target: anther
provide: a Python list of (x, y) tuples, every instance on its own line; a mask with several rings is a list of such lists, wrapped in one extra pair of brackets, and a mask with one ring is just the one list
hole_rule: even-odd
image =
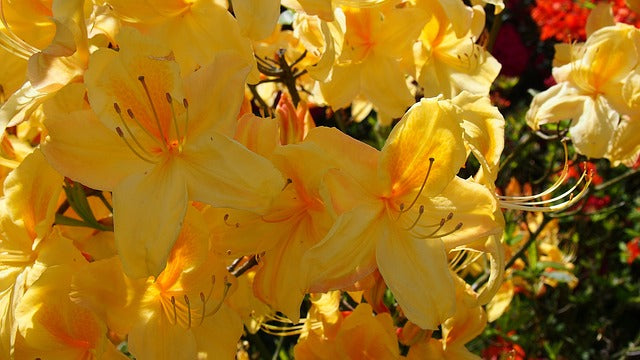
[(292, 182), (292, 179), (288, 178), (287, 177), (286, 182), (283, 188), (282, 189), (283, 192), (287, 187), (288, 185), (292, 184), (293, 180)]
[(187, 295), (185, 293), (184, 298), (185, 304), (187, 305), (188, 321), (188, 328), (191, 328), (191, 307), (189, 299)]
[[(121, 128), (120, 127), (116, 127), (116, 131), (119, 137), (121, 138), (134, 154), (144, 161), (153, 164), (155, 164), (155, 162), (147, 158), (137, 151), (127, 139), (124, 134)], [(144, 151), (145, 151), (136, 139), (135, 136), (134, 138), (130, 132), (130, 135), (138, 147)]]
[(229, 214), (225, 214), (223, 218), (224, 222), (227, 226), (232, 227), (239, 228), (240, 224), (236, 222), (235, 224), (231, 223), (228, 222), (230, 216)]
[(417, 224), (422, 216), (424, 212), (424, 205), (420, 205), (418, 213), (418, 215), (415, 220), (410, 227), (409, 227), (405, 230), (410, 230), (414, 228)]

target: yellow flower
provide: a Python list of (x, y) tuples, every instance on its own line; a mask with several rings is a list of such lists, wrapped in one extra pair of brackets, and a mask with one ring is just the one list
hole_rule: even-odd
[(156, 275), (164, 268), (167, 256), (178, 234), (189, 200), (195, 200), (221, 206), (259, 212), (267, 208), (272, 198), (283, 186), (282, 178), (270, 163), (229, 138), (234, 132), (236, 118), (243, 96), (242, 87), (248, 68), (231, 53), (217, 56), (214, 62), (182, 79), (179, 74), (178, 65), (171, 59), (169, 50), (145, 39), (133, 29), (122, 29), (120, 35), (121, 50), (101, 49), (92, 54), (90, 67), (85, 76), (91, 109), (84, 99), (84, 88), (80, 85), (69, 86), (45, 108), (50, 137), (42, 149), (51, 164), (65, 175), (95, 189), (113, 191), (115, 238), (117, 248), (127, 274), (133, 277)]
[(399, 118), (414, 101), (405, 81), (405, 71), (401, 68), (400, 60), (403, 55), (410, 54), (410, 50), (425, 22), (425, 15), (419, 8), (397, 8), (386, 4), (367, 8), (343, 8), (343, 16), (336, 20), (337, 27), (345, 29), (343, 34), (334, 36), (335, 43), (341, 46), (336, 47), (337, 57), (330, 80), (320, 83), (322, 94), (329, 105), (335, 108), (346, 107), (360, 94), (367, 98), (385, 118)]
[[(346, 287), (372, 272), (377, 266), (409, 320), (424, 328), (433, 329), (454, 313), (454, 286), (448, 268), (446, 252), (486, 236), (501, 233), (501, 228), (493, 216), (497, 204), (492, 194), (482, 185), (456, 178), (456, 174), (466, 159), (461, 120), (451, 102), (434, 99), (424, 99), (409, 110), (390, 135), (378, 159), (374, 150), (367, 163), (361, 163), (358, 167), (329, 170), (323, 181), (328, 200), (339, 215), (335, 224), (326, 237), (306, 254), (303, 263), (308, 274), (311, 291), (322, 291)], [(327, 140), (323, 145), (328, 149), (336, 146)]]
[(626, 101), (634, 96), (626, 84), (633, 83), (633, 72), (638, 66), (640, 43), (640, 30), (626, 24), (618, 24), (601, 28), (593, 33), (577, 51), (570, 51), (571, 55), (578, 58), (564, 65), (554, 68), (553, 73), (559, 83), (535, 96), (526, 117), (529, 126), (537, 130), (543, 125), (571, 118), (570, 136), (577, 151), (587, 156), (597, 158), (607, 158), (615, 164), (622, 162), (629, 165), (635, 161), (639, 149), (636, 128), (638, 111)]
[(492, 83), (499, 73), (501, 66), (487, 51), (475, 43), (484, 28), (484, 11), (480, 8), (473, 8), (473, 18), (469, 20), (472, 25), (464, 34), (458, 35), (455, 30), (456, 18), (447, 17), (446, 10), (437, 4), (427, 3), (427, 10), (431, 10), (431, 15), (419, 38), (420, 46), (414, 48), (415, 59), (418, 72), (417, 81), (424, 89), (424, 95), (429, 97), (441, 94), (450, 99), (465, 89), (474, 94), (488, 94)]
[(80, 257), (76, 262), (48, 268), (28, 290), (22, 298), (15, 310), (17, 323), (20, 335), (16, 340), (14, 358), (81, 359), (126, 359), (106, 337), (107, 331), (105, 324), (90, 310), (71, 301), (69, 295), (73, 275), (81, 270), (87, 265)]
[[(294, 349), (296, 359), (326, 359), (330, 358), (339, 359), (400, 359), (400, 354), (392, 319), (389, 313), (382, 313), (374, 316), (370, 304), (362, 303), (357, 306), (355, 310), (337, 324), (336, 335), (311, 332), (298, 343)], [(342, 317), (339, 312), (337, 316)]]

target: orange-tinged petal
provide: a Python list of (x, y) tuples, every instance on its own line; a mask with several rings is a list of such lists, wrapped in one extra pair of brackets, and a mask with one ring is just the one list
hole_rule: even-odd
[(164, 269), (170, 251), (178, 236), (187, 207), (187, 184), (175, 161), (169, 161), (143, 173), (136, 173), (123, 180), (113, 191), (114, 225), (116, 246), (122, 261), (125, 273), (132, 278), (139, 278), (151, 275), (156, 276)]
[(261, 259), (261, 265), (254, 279), (253, 288), (256, 296), (274, 309), (283, 313), (294, 323), (298, 323), (300, 316), (300, 306), (304, 297), (303, 286), (304, 280), (302, 272), (292, 270), (300, 267), (300, 262), (305, 252), (310, 245), (305, 239), (308, 235), (308, 224), (300, 223), (296, 228), (290, 229), (285, 243), (270, 251)]
[(113, 190), (118, 183), (132, 173), (149, 169), (150, 164), (142, 160), (131, 151), (113, 129), (106, 128), (98, 119), (84, 99), (85, 89), (82, 84), (71, 84), (58, 92), (55, 98), (48, 102), (45, 107), (46, 120), (45, 125), (49, 133), (47, 140), (42, 146), (42, 151), (50, 164), (62, 174), (72, 179), (95, 189), (108, 190)]
[(110, 258), (89, 263), (84, 270), (74, 275), (69, 296), (72, 301), (92, 311), (104, 321), (111, 330), (121, 335), (128, 333), (137, 316), (137, 309), (131, 306), (136, 294), (134, 290), (136, 287), (140, 288), (146, 280), (131, 280), (124, 275), (120, 259), (117, 255)]
[(59, 200), (59, 196), (62, 190), (63, 177), (48, 164), (40, 151), (36, 150), (24, 159), (20, 166), (7, 176), (4, 185), (4, 193), (6, 198), (7, 212), (17, 226), (23, 226), (34, 240), (34, 248), (50, 229), (53, 223)]
[(279, 129), (277, 120), (270, 118), (261, 118), (251, 114), (245, 114), (239, 119), (234, 138), (245, 146), (250, 150), (264, 157), (270, 157), (274, 150), (279, 144)]
[(373, 311), (370, 305), (366, 303), (361, 303), (356, 308), (343, 322), (338, 334), (337, 339), (342, 346), (342, 349), (349, 359), (368, 358), (373, 357), (379, 359), (396, 359), (400, 358), (400, 353), (396, 338), (394, 325), (390, 314), (384, 313), (374, 316)]
[[(387, 196), (400, 197), (414, 192), (423, 187), (422, 194), (426, 196), (432, 196), (440, 193), (453, 178), (463, 164), (466, 158), (461, 120), (450, 102), (432, 98), (422, 100), (410, 108), (399, 123), (392, 130), (382, 151), (382, 155), (378, 171), (383, 182), (383, 191), (387, 191)], [(429, 172), (430, 157), (434, 159), (433, 166)]]
[(376, 247), (376, 258), (380, 272), (409, 320), (424, 329), (435, 329), (454, 313), (455, 291), (453, 280), (449, 271), (444, 245), (440, 239), (414, 239), (406, 231), (396, 231), (388, 236), (378, 237)]
[(106, 339), (106, 326), (89, 310), (70, 301), (68, 295), (71, 279), (74, 272), (79, 270), (78, 264), (49, 267), (29, 289), (22, 298), (16, 310), (16, 318), (19, 330), (28, 346), (35, 349), (45, 357), (50, 352), (66, 350), (67, 354), (73, 353), (79, 359), (92, 353), (99, 354), (103, 351)]
[(189, 198), (193, 200), (207, 203), (217, 207), (232, 208), (258, 212), (264, 212), (271, 203), (272, 199), (282, 190), (284, 183), (282, 177), (275, 167), (264, 158), (252, 152), (236, 142), (216, 132), (211, 132), (208, 136), (204, 136), (186, 144), (181, 163), (181, 169), (188, 184)]
[[(182, 84), (177, 63), (173, 60), (169, 50), (146, 38), (133, 29), (123, 28), (118, 35), (122, 47), (119, 52), (109, 49), (100, 49), (91, 55), (89, 68), (85, 74), (85, 81), (91, 106), (105, 126), (115, 132), (119, 126), (126, 135), (129, 129), (145, 150), (156, 153), (153, 149), (158, 148), (176, 138), (174, 116), (166, 96), (168, 92), (174, 99), (183, 99)], [(184, 128), (184, 117), (180, 116), (184, 108), (180, 105), (174, 107), (179, 128)], [(120, 117), (113, 103), (117, 103), (121, 113)], [(147, 88), (147, 93), (140, 77), (143, 77)], [(128, 115), (129, 111), (135, 116), (135, 120)]]

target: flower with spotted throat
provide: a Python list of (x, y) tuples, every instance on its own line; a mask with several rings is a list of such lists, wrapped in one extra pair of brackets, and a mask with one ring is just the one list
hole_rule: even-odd
[(189, 199), (214, 205), (260, 212), (269, 206), (272, 197), (282, 189), (284, 182), (277, 170), (267, 161), (231, 139), (243, 94), (243, 84), (249, 69), (232, 53), (221, 53), (209, 64), (181, 78), (178, 65), (172, 58), (170, 50), (144, 37), (132, 29), (122, 28), (119, 37), (120, 50), (101, 49), (92, 54), (85, 78), (88, 103), (85, 99), (85, 87), (79, 84), (67, 87), (45, 109), (50, 137), (42, 149), (51, 165), (66, 176), (93, 188), (113, 191), (114, 225), (116, 246), (127, 274), (135, 278), (157, 275), (163, 270), (170, 250), (178, 236)]

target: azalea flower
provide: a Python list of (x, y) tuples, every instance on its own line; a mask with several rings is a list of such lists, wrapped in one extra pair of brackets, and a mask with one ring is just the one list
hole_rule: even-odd
[(115, 242), (126, 272), (134, 278), (160, 274), (179, 231), (189, 199), (222, 206), (260, 212), (268, 207), (274, 194), (282, 190), (283, 182), (276, 169), (267, 161), (229, 138), (234, 132), (235, 120), (243, 95), (242, 86), (249, 68), (233, 54), (221, 54), (210, 64), (182, 79), (179, 74), (178, 65), (171, 58), (170, 51), (143, 37), (135, 31), (122, 29), (120, 36), (121, 50), (101, 49), (92, 54), (90, 66), (85, 76), (90, 106), (84, 99), (85, 89), (80, 83), (68, 87), (45, 108), (50, 138), (42, 148), (50, 163), (65, 175), (90, 187), (113, 192)]
[[(379, 156), (372, 148), (371, 160), (355, 168), (344, 168), (328, 171), (324, 181), (326, 198), (338, 215), (335, 225), (321, 242), (309, 250), (303, 260), (312, 292), (343, 288), (368, 275), (377, 267), (409, 320), (423, 328), (433, 329), (453, 314), (455, 293), (452, 279), (447, 266), (447, 251), (502, 231), (493, 214), (496, 209), (496, 201), (488, 189), (474, 182), (462, 180), (455, 175), (466, 159), (462, 127), (454, 106), (448, 102), (435, 99), (425, 99), (411, 108), (393, 130)], [(331, 148), (330, 142), (324, 142), (325, 148)]]
[(604, 27), (590, 35), (586, 43), (571, 53), (573, 60), (554, 69), (554, 77), (559, 83), (535, 96), (526, 117), (528, 125), (534, 129), (539, 129), (541, 125), (558, 122), (565, 119), (573, 119), (570, 129), (570, 136), (577, 151), (592, 158), (607, 158), (615, 164), (622, 162), (630, 165), (635, 160), (640, 149), (634, 128), (637, 122), (633, 120), (637, 115), (633, 103), (626, 100), (634, 97), (635, 89), (624, 93), (623, 89), (629, 81), (624, 78), (631, 77), (638, 64), (640, 44), (640, 30), (625, 24)]

